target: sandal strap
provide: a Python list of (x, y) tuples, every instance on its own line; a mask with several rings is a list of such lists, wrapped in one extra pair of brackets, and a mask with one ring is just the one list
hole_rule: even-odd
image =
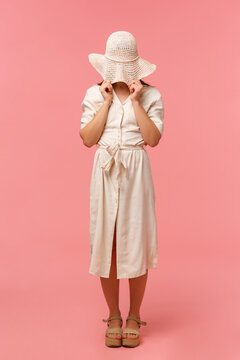
[(106, 334), (113, 333), (122, 334), (123, 329), (118, 327), (114, 327), (116, 328), (107, 328), (106, 330)]
[(139, 324), (142, 325), (145, 325), (143, 326), (147, 325), (147, 322), (141, 320), (140, 318), (133, 315), (129, 315), (126, 320), (131, 320), (129, 319), (134, 320)]
[(112, 315), (114, 316), (110, 316), (106, 319), (102, 319), (102, 321), (107, 322), (111, 320), (118, 319), (122, 321), (123, 323), (123, 320), (121, 316), (119, 315)]
[(140, 331), (136, 329), (128, 327), (127, 327), (123, 329), (122, 334), (124, 334), (129, 333), (127, 334), (132, 333), (136, 335), (140, 335)]

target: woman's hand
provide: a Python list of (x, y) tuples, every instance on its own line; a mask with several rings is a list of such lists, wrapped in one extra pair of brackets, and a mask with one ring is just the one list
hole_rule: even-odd
[(140, 99), (141, 94), (143, 86), (140, 80), (136, 79), (134, 80), (128, 84), (128, 85), (130, 92), (130, 98), (132, 102), (135, 101), (139, 101)]
[(113, 94), (112, 85), (110, 81), (106, 80), (104, 80), (101, 85), (99, 89), (104, 99), (104, 102), (109, 103), (107, 104), (111, 105), (113, 98)]

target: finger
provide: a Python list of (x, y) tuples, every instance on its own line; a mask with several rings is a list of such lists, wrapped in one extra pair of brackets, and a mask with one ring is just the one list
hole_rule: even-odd
[(112, 89), (111, 85), (107, 84), (105, 84), (103, 88), (105, 92), (110, 93), (112, 93)]

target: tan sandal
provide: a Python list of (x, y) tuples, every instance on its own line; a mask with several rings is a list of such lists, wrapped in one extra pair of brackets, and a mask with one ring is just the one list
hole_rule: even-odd
[(115, 316), (111, 316), (106, 319), (102, 319), (102, 321), (107, 322), (108, 328), (106, 329), (105, 336), (105, 345), (111, 347), (117, 347), (121, 346), (122, 341), (121, 337), (119, 338), (113, 338), (108, 336), (107, 334), (112, 333), (116, 334), (120, 334), (122, 337), (122, 333), (123, 329), (120, 327), (115, 327), (109, 328), (109, 321), (115, 319), (120, 319), (121, 321), (121, 327), (123, 322), (121, 315), (113, 315)]
[[(138, 335), (137, 337), (133, 338), (127, 338), (129, 337), (123, 338), (122, 336), (122, 345), (128, 347), (135, 347), (139, 345), (140, 343), (140, 331), (136, 329), (128, 327), (127, 326), (124, 330), (123, 328), (122, 334), (126, 334), (129, 333), (133, 334)], [(140, 317), (132, 316), (134, 315), (129, 315), (126, 320), (127, 321), (128, 319), (135, 320), (138, 324), (138, 325), (140, 329), (141, 325), (147, 325), (147, 323), (141, 320)]]

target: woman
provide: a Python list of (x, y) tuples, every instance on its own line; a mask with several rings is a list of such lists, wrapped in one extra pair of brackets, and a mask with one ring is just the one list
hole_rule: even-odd
[[(158, 144), (163, 132), (163, 123), (164, 111), (161, 94), (156, 88), (145, 83), (141, 78), (151, 74), (157, 66), (139, 57), (135, 37), (127, 31), (118, 31), (111, 34), (107, 41), (105, 55), (99, 54), (89, 54), (89, 61), (103, 78), (102, 82), (87, 89), (82, 105), (82, 111), (80, 135), (84, 143), (88, 148), (98, 143), (98, 148), (95, 153), (90, 186), (90, 266), (89, 273), (100, 277), (102, 289), (109, 309), (109, 317), (102, 320), (108, 323), (105, 336), (105, 345), (110, 346), (129, 346), (134, 347), (140, 344), (140, 326), (147, 324), (140, 319), (140, 309), (145, 289), (149, 268), (155, 268), (157, 264), (158, 250), (157, 227), (155, 209), (155, 194), (150, 164), (147, 152), (143, 146), (148, 145), (153, 147)], [(128, 278), (130, 290), (130, 306), (125, 329), (122, 329), (122, 319), (119, 307), (119, 278)]]

